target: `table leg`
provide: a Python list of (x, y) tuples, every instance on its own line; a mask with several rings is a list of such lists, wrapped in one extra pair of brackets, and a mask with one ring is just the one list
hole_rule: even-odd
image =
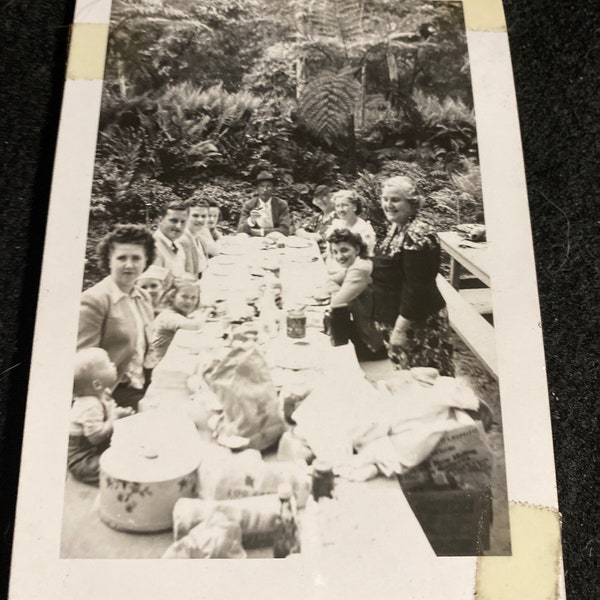
[(450, 282), (452, 286), (456, 289), (460, 289), (460, 283), (461, 265), (453, 258), (451, 258), (450, 265)]

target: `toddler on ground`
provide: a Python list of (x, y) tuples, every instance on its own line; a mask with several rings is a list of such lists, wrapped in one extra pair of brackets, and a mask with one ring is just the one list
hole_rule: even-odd
[(115, 420), (133, 414), (133, 408), (118, 407), (110, 395), (110, 390), (117, 382), (117, 373), (115, 365), (110, 359), (106, 351), (100, 348), (87, 348), (77, 352), (75, 362), (73, 396), (70, 419), (68, 458), (68, 468), (73, 477), (87, 484), (98, 485), (99, 477), (99, 457), (109, 446)]

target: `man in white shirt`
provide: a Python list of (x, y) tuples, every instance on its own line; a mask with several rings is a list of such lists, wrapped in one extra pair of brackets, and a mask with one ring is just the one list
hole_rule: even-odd
[(180, 239), (189, 216), (189, 210), (182, 202), (171, 202), (166, 207), (157, 229), (153, 234), (156, 244), (156, 257), (153, 264), (166, 268), (173, 277), (181, 277), (185, 272), (192, 273), (190, 262), (184, 247), (181, 243)]
[(290, 234), (291, 224), (291, 219), (287, 202), (274, 196), (275, 186), (275, 180), (273, 175), (265, 170), (257, 175), (257, 197), (249, 200), (243, 205), (238, 225), (238, 232), (243, 232), (255, 236), (265, 236), (275, 232), (286, 236)]

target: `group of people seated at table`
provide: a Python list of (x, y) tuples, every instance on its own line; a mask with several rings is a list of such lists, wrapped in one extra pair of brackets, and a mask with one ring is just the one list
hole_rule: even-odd
[[(82, 293), (77, 349), (101, 349), (104, 353), (78, 354), (72, 414), (69, 468), (76, 475), (78, 463), (84, 472), (92, 447), (109, 438), (113, 420), (136, 409), (149, 384), (151, 372), (165, 352), (177, 329), (200, 329), (204, 318), (197, 310), (200, 302), (198, 281), (210, 257), (219, 253), (219, 208), (194, 197), (186, 204), (168, 204), (154, 234), (142, 225), (118, 225), (98, 244), (98, 259), (108, 276)], [(435, 281), (440, 266), (440, 245), (434, 229), (418, 216), (421, 199), (414, 182), (407, 176), (394, 176), (383, 182), (380, 205), (390, 226), (384, 238), (377, 243), (372, 224), (360, 217), (362, 207), (358, 195), (349, 189), (333, 192), (325, 186), (316, 187), (313, 203), (316, 213), (298, 226), (294, 235), (318, 242), (328, 266), (332, 309), (346, 305), (353, 318), (353, 342), (361, 359), (388, 357), (400, 368), (433, 367), (446, 376), (454, 375), (453, 354), (446, 307)], [(256, 196), (243, 204), (238, 224), (237, 233), (278, 238), (292, 234), (292, 220), (288, 204), (276, 196), (275, 178), (265, 171), (257, 177)], [(107, 408), (105, 393), (108, 388), (119, 410)], [(97, 477), (97, 464), (92, 466), (92, 480)]]

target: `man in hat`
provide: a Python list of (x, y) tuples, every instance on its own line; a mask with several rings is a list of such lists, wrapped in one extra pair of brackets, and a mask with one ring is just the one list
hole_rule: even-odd
[(274, 196), (275, 180), (272, 174), (266, 171), (261, 171), (257, 177), (257, 196), (245, 202), (242, 208), (237, 231), (254, 236), (266, 236), (275, 232), (286, 236), (290, 234), (291, 224), (291, 219), (287, 202)]

